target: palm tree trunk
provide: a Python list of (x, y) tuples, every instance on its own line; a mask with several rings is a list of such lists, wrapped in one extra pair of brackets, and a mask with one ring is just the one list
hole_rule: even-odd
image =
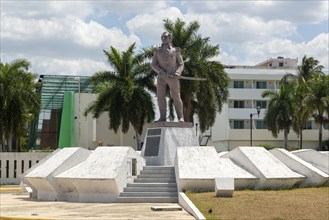
[(135, 130), (136, 139), (137, 145), (137, 149), (135, 150), (140, 150), (141, 148), (141, 137), (139, 133)]
[(184, 121), (186, 122), (190, 122), (192, 117), (194, 116), (191, 116), (193, 109), (191, 95), (192, 97), (192, 94), (188, 94), (187, 96), (186, 94), (185, 100), (181, 100), (183, 101), (183, 107)]
[(302, 144), (303, 140), (303, 130), (300, 131), (299, 142), (299, 148), (302, 149), (303, 147), (303, 142)]
[(284, 148), (287, 149), (288, 145), (288, 130), (286, 129), (284, 129)]
[(8, 152), (12, 152), (12, 142), (13, 136), (12, 132), (10, 132), (7, 140), (7, 150)]
[(322, 150), (322, 131), (323, 123), (321, 120), (319, 127), (319, 137), (318, 142), (319, 140), (318, 146), (318, 150)]
[(4, 147), (5, 145), (5, 139), (4, 135), (1, 135), (1, 150), (0, 148), (1, 152), (5, 151)]

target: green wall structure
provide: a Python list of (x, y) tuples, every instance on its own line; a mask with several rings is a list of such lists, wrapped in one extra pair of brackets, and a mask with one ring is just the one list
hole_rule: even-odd
[(64, 95), (63, 105), (61, 121), (60, 130), (59, 141), (58, 148), (71, 147), (75, 146), (74, 145), (74, 133), (75, 135), (74, 128), (74, 92), (65, 92)]

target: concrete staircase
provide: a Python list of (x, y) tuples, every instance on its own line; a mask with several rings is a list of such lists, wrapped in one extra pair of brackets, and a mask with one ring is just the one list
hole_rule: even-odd
[(137, 177), (134, 182), (127, 185), (127, 186), (118, 198), (118, 202), (125, 203), (177, 203), (178, 201), (177, 187), (174, 168), (173, 166), (145, 166), (141, 173)]

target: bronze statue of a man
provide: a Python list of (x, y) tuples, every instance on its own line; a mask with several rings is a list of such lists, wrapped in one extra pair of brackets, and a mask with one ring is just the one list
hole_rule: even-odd
[(157, 83), (157, 97), (160, 114), (160, 117), (158, 121), (166, 121), (166, 95), (167, 87), (169, 87), (171, 96), (173, 99), (176, 112), (179, 121), (184, 122), (183, 110), (183, 106), (180, 94), (180, 82), (178, 77), (180, 76), (184, 68), (184, 62), (180, 53), (180, 48), (174, 47), (172, 45), (172, 34), (168, 32), (164, 32), (161, 37), (162, 43), (161, 47), (155, 49), (154, 52), (152, 62), (152, 69), (158, 74)]

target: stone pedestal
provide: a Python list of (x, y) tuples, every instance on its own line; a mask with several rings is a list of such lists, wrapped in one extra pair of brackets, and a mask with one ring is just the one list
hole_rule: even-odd
[(153, 166), (163, 166), (167, 165), (169, 166), (173, 166), (175, 161), (176, 151), (178, 147), (191, 146), (199, 146), (198, 141), (193, 128), (193, 124), (184, 122), (158, 122), (156, 123), (150, 124), (145, 137), (144, 143), (141, 154), (146, 160), (146, 165)]

